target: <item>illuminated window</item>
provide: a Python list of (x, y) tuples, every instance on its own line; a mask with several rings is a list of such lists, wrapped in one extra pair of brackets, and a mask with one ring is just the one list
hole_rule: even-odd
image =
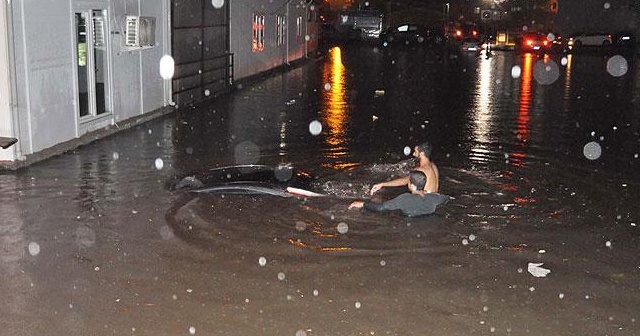
[(264, 51), (264, 23), (265, 19), (264, 15), (254, 14), (252, 28), (253, 33), (252, 36), (252, 52), (260, 51)]
[(276, 46), (280, 46), (284, 45), (284, 41), (286, 25), (286, 21), (284, 16), (277, 16), (276, 19)]

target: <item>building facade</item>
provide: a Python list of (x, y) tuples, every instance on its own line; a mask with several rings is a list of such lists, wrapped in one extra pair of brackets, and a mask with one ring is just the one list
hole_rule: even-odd
[[(212, 98), (218, 93), (232, 87), (235, 80), (253, 76), (304, 58), (315, 50), (317, 38), (313, 4), (309, 1), (277, 0), (212, 0), (13, 0), (0, 5), (0, 139), (18, 139), (14, 145), (0, 149), (0, 168), (14, 169), (22, 167), (171, 111), (174, 105), (189, 104)], [(160, 60), (166, 55), (174, 55), (175, 73), (173, 78), (163, 79), (159, 72)]]

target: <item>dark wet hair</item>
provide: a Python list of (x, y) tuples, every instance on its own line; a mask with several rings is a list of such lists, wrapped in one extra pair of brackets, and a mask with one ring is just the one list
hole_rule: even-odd
[(423, 152), (427, 158), (430, 158), (432, 151), (432, 146), (429, 142), (425, 142), (415, 146), (418, 148), (418, 152)]
[(421, 171), (417, 170), (411, 170), (409, 174), (409, 180), (411, 184), (415, 185), (418, 190), (423, 190), (425, 186), (427, 181), (427, 177), (425, 173)]

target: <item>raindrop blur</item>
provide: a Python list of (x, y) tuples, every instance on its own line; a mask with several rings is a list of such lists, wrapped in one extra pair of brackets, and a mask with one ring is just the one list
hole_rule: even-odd
[(318, 135), (321, 133), (322, 129), (322, 125), (319, 121), (315, 120), (313, 120), (309, 125), (309, 131), (313, 136)]
[(539, 84), (546, 85), (554, 83), (558, 79), (560, 74), (558, 65), (552, 60), (539, 60), (534, 64), (533, 71), (533, 76)]
[(605, 244), (606, 247), (611, 248), (612, 246), (612, 245), (611, 241), (607, 241)]
[(547, 36), (547, 40), (551, 42), (555, 40), (555, 35), (553, 33), (549, 33)]
[(283, 182), (289, 181), (292, 178), (293, 174), (293, 170), (291, 166), (283, 164), (277, 166), (274, 170), (274, 175), (278, 181)]
[(162, 170), (164, 166), (163, 160), (161, 158), (157, 158), (155, 161), (155, 168), (158, 170)]
[(519, 78), (521, 74), (521, 70), (520, 66), (514, 65), (511, 70), (511, 74), (512, 78)]
[(210, 94), (210, 90), (206, 89), (204, 92), (205, 97), (206, 96), (209, 96)]
[(597, 142), (593, 141), (586, 144), (583, 149), (583, 153), (586, 158), (590, 160), (597, 160), (601, 155), (602, 151), (601, 147)]
[(189, 329), (189, 334), (191, 335), (195, 335), (196, 331), (195, 327), (191, 326)]
[(465, 246), (469, 244), (468, 238), (467, 240), (466, 238), (462, 240), (462, 245), (466, 245)]
[(565, 295), (563, 294), (565, 293), (559, 293), (558, 297), (560, 298), (558, 299), (563, 299)]
[(604, 5), (604, 9), (608, 10), (610, 8), (610, 4), (609, 2), (605, 2)]
[(236, 163), (241, 165), (246, 164), (256, 164), (259, 162), (261, 154), (260, 153), (260, 149), (257, 145), (250, 141), (244, 141), (235, 146), (234, 151)]
[(301, 221), (297, 221), (295, 225), (296, 230), (299, 231), (305, 231), (306, 229), (306, 223)]
[(620, 77), (626, 74), (628, 70), (628, 65), (627, 61), (623, 56), (619, 55), (613, 55), (607, 62), (607, 72), (611, 75), (615, 77)]
[(265, 265), (266, 267), (267, 261), (265, 257), (264, 257), (260, 257), (258, 261), (260, 266), (264, 267)]
[(306, 331), (302, 330), (298, 330), (297, 332), (296, 330), (295, 336), (307, 336), (307, 335)]
[(223, 7), (224, 5), (224, 0), (212, 0), (211, 2), (213, 7), (217, 9), (219, 9)]
[(118, 160), (119, 158), (119, 154), (118, 152), (114, 152), (112, 156), (114, 160)]
[(172, 239), (174, 236), (173, 230), (167, 225), (163, 225), (159, 230), (160, 232), (160, 236), (163, 238), (161, 239), (167, 240)]
[(277, 276), (278, 280), (283, 281), (284, 281), (286, 277), (285, 273), (281, 272), (279, 272)]
[(566, 56), (565, 56), (561, 58), (561, 64), (562, 66), (566, 66), (568, 64), (568, 60)]
[(411, 148), (409, 146), (405, 146), (404, 149), (404, 155), (407, 156), (411, 154)]
[(337, 225), (337, 231), (342, 234), (346, 234), (348, 231), (348, 225), (346, 223), (342, 222)]
[(38, 255), (40, 252), (40, 246), (38, 243), (34, 242), (30, 242), (28, 245), (28, 250), (31, 255), (34, 256)]
[(95, 232), (90, 227), (82, 226), (75, 230), (75, 237), (76, 243), (79, 247), (84, 248), (93, 246), (95, 244), (96, 236)]
[(331, 84), (329, 83), (325, 83), (324, 86), (324, 90), (329, 91), (331, 88)]
[(355, 307), (356, 309), (360, 309), (361, 307), (361, 303), (359, 302), (355, 302)]
[(313, 291), (313, 295), (317, 297), (319, 295), (319, 291), (316, 289), (314, 290)]
[(163, 79), (167, 80), (172, 79), (173, 75), (174, 75), (175, 63), (173, 58), (169, 55), (165, 55), (160, 59), (159, 68), (160, 74)]

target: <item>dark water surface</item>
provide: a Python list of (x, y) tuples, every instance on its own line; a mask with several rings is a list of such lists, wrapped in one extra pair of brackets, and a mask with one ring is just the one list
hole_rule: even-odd
[[(325, 57), (261, 81), (241, 86), (237, 91), (198, 108), (182, 107), (175, 113), (17, 172), (0, 175), (0, 296), (0, 335), (134, 334), (261, 335), (639, 335), (640, 271), (638, 235), (640, 180), (640, 116), (637, 60), (632, 56), (593, 53), (545, 56), (504, 52), (453, 58), (434, 50), (393, 50), (386, 53), (371, 46), (354, 45), (328, 48)], [(434, 145), (433, 160), (441, 167), (441, 191), (455, 198), (432, 216), (420, 218), (346, 210), (352, 199), (365, 197), (373, 183), (405, 174), (411, 164), (405, 149), (428, 139)], [(194, 193), (167, 188), (173, 179), (216, 167), (242, 164), (286, 165), (312, 174), (313, 190), (329, 196), (316, 198)], [(552, 272), (546, 277), (534, 277), (526, 271), (529, 262), (539, 262)], [(387, 199), (404, 190), (386, 189), (374, 198)], [(318, 121), (323, 130), (317, 135), (313, 121)]]

